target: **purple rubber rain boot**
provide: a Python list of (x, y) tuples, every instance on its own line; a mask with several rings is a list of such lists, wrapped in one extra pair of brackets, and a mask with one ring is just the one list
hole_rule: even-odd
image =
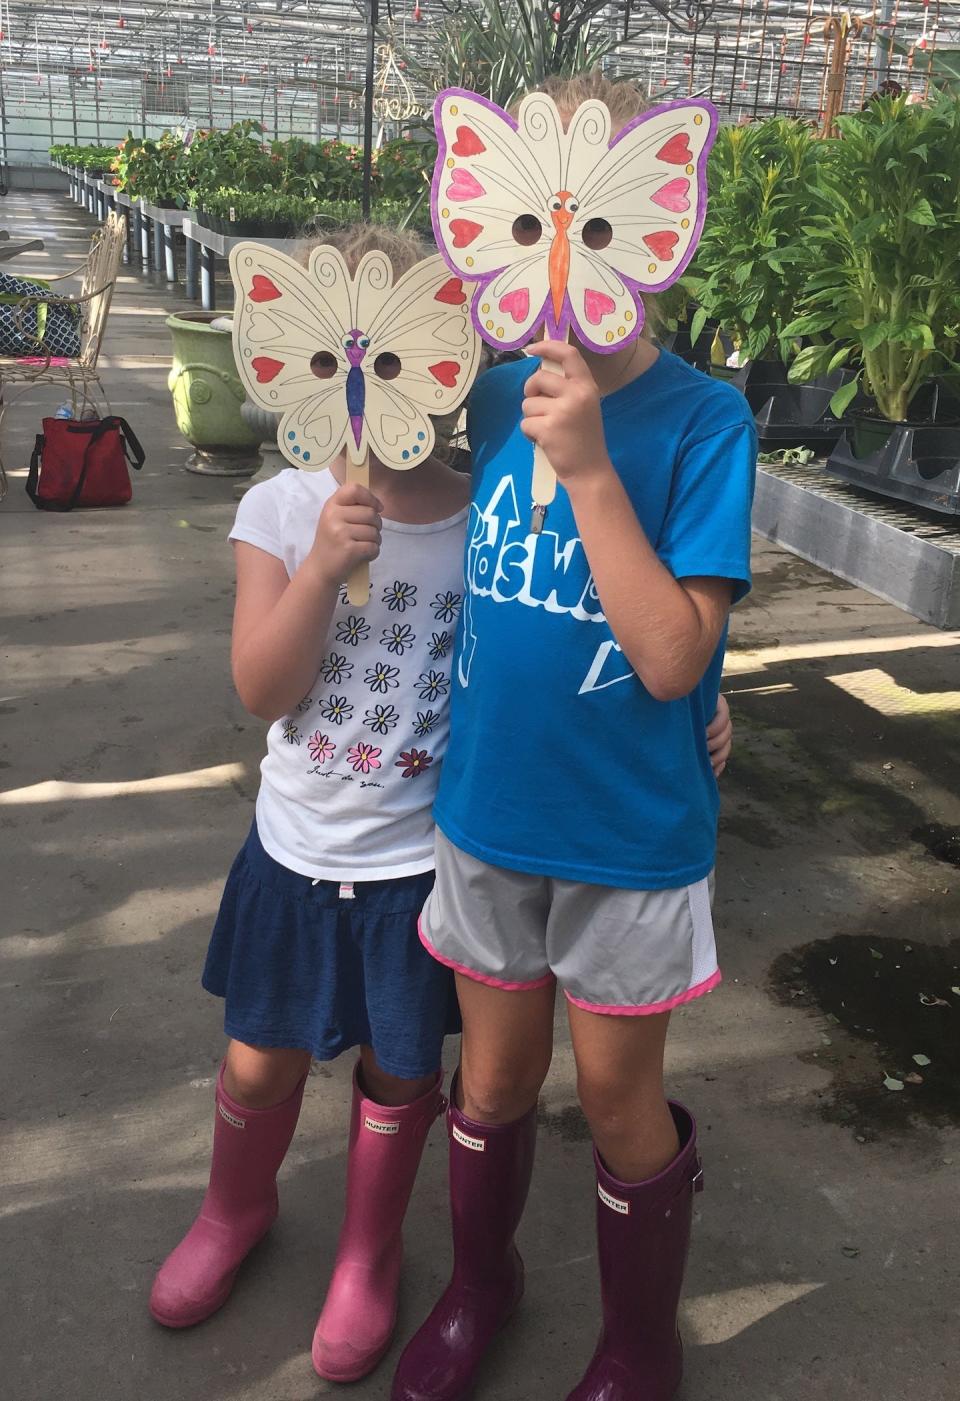
[(451, 1281), (437, 1305), (402, 1354), (393, 1383), (391, 1401), (458, 1401), (467, 1396), (484, 1353), (521, 1300), (524, 1287), (523, 1264), (513, 1240), (527, 1197), (533, 1165), (536, 1136), (536, 1107), (516, 1122), (498, 1127), (473, 1122), (458, 1111), (452, 1099), (447, 1121), (450, 1138), (450, 1191), (453, 1229), (454, 1267)]
[(680, 1385), (683, 1367), (677, 1315), (690, 1236), (693, 1195), (702, 1188), (702, 1172), (697, 1151), (695, 1122), (683, 1105), (669, 1103), (681, 1144), (679, 1155), (657, 1176), (638, 1184), (624, 1184), (609, 1174), (595, 1150), (598, 1185), (597, 1223), (603, 1316), (603, 1327), (597, 1349), (582, 1381), (567, 1398), (573, 1401), (671, 1401)]
[(359, 1063), (355, 1073), (347, 1177), (346, 1209), (331, 1281), (313, 1339), (312, 1358), (315, 1371), (323, 1378), (340, 1382), (356, 1381), (373, 1370), (389, 1347), (395, 1325), (402, 1252), (402, 1226), (429, 1129), (447, 1105), (441, 1091), (443, 1073), (438, 1073), (435, 1085), (414, 1103), (398, 1107), (385, 1107), (362, 1096)]
[(187, 1235), (163, 1263), (154, 1281), (148, 1308), (156, 1321), (169, 1328), (183, 1328), (199, 1323), (219, 1309), (230, 1295), (239, 1266), (276, 1219), (278, 1208), (276, 1177), (297, 1126), (306, 1075), (284, 1103), (264, 1109), (249, 1109), (233, 1101), (223, 1087), (223, 1065), (217, 1080), (213, 1151), (209, 1184), (199, 1215)]

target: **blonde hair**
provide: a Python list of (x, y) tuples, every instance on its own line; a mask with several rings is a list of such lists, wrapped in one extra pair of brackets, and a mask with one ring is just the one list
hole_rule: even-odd
[[(390, 261), (396, 281), (418, 264), (437, 252), (417, 233), (376, 224), (356, 223), (346, 227), (328, 231), (318, 227), (313, 231), (308, 231), (294, 250), (294, 258), (307, 267), (313, 249), (322, 246), (331, 246), (341, 253), (352, 276), (365, 255), (374, 251), (386, 254)], [(431, 456), (436, 460), (449, 465), (454, 455), (452, 440), (457, 431), (462, 409), (445, 416), (431, 415), (435, 431), (435, 445)]]
[[(581, 105), (590, 100), (602, 102), (610, 113), (612, 133), (616, 134), (631, 121), (649, 110), (651, 105), (646, 94), (629, 80), (615, 80), (606, 77), (598, 67), (574, 76), (551, 75), (535, 90), (544, 93), (552, 99), (560, 112), (565, 127)], [(654, 339), (661, 318), (656, 296), (646, 293), (642, 298), (645, 315), (642, 336), (649, 340)]]
[(590, 100), (601, 101), (610, 112), (612, 128), (615, 134), (636, 117), (649, 110), (650, 104), (645, 94), (630, 80), (615, 80), (607, 78), (598, 67), (574, 76), (551, 75), (537, 89), (552, 98), (561, 113), (565, 124), (582, 104)]
[(352, 275), (364, 256), (371, 251), (382, 252), (389, 257), (396, 280), (435, 251), (422, 237), (413, 232), (394, 229), (384, 225), (357, 223), (349, 226), (328, 231), (319, 226), (307, 231), (294, 251), (294, 257), (306, 267), (313, 249), (320, 246), (331, 246), (340, 251)]

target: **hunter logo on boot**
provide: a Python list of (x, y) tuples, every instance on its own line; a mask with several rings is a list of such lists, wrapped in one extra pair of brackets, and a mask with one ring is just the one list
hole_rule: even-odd
[(631, 1210), (629, 1201), (616, 1198), (606, 1191), (602, 1185), (598, 1183), (598, 1194), (601, 1201), (607, 1206), (620, 1214), (629, 1215)]
[(398, 1133), (400, 1128), (399, 1122), (388, 1122), (375, 1120), (369, 1116), (364, 1116), (364, 1127), (371, 1131), (383, 1135), (393, 1135)]
[(220, 1115), (225, 1121), (233, 1127), (241, 1130), (245, 1129), (245, 1120), (235, 1116), (226, 1109), (222, 1102), (218, 1101), (217, 1107)]
[(465, 1147), (477, 1152), (484, 1152), (486, 1147), (486, 1140), (482, 1138), (469, 1136), (461, 1130), (455, 1123), (452, 1128), (452, 1135), (456, 1141)]

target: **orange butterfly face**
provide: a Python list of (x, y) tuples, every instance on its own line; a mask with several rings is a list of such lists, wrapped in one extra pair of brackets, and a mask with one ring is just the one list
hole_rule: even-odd
[(438, 244), (451, 270), (476, 283), (471, 314), (480, 336), (501, 348), (517, 348), (542, 328), (554, 339), (573, 331), (581, 342), (599, 351), (615, 351), (638, 334), (643, 324), (642, 293), (663, 290), (679, 277), (692, 257), (703, 223), (706, 206), (706, 162), (717, 124), (716, 110), (705, 101), (683, 101), (658, 107), (631, 122), (611, 139), (609, 111), (595, 100), (580, 106), (566, 128), (552, 99), (538, 92), (524, 100), (516, 120), (485, 98), (454, 88), (439, 96), (434, 113), (440, 146), (432, 190), (432, 216)]

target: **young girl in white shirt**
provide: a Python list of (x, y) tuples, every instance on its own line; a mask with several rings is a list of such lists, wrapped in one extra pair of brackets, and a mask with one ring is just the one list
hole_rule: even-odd
[[(433, 884), (434, 832), (431, 811), (447, 737), (450, 660), (463, 593), (463, 554), (470, 481), (435, 456), (406, 472), (371, 463), (370, 490), (345, 482), (344, 459), (319, 474), (288, 469), (245, 494), (232, 530), (238, 579), (231, 659), (237, 691), (249, 712), (270, 723), (255, 820), (229, 875), (207, 956), (202, 984), (224, 1000), (228, 1049), (218, 1078), (210, 1181), (198, 1217), (156, 1276), (149, 1305), (156, 1321), (175, 1329), (201, 1322), (226, 1302), (241, 1264), (278, 1215), (276, 1177), (296, 1128), (310, 1057), (327, 1061), (357, 1046), (344, 1219), (328, 1294), (315, 1331), (312, 1355), (319, 1376), (345, 1383), (373, 1370), (389, 1346), (396, 1317), (403, 1220), (429, 1128), (445, 1107), (440, 1066), (443, 1038), (460, 1027), (452, 973), (427, 954), (417, 934), (418, 916)], [(413, 237), (362, 226), (334, 238), (352, 271), (367, 251), (386, 251), (398, 277), (431, 251)], [(361, 609), (348, 604), (342, 583), (362, 561), (371, 564), (370, 602)], [(719, 767), (729, 751), (729, 719), (723, 706), (710, 730)]]

